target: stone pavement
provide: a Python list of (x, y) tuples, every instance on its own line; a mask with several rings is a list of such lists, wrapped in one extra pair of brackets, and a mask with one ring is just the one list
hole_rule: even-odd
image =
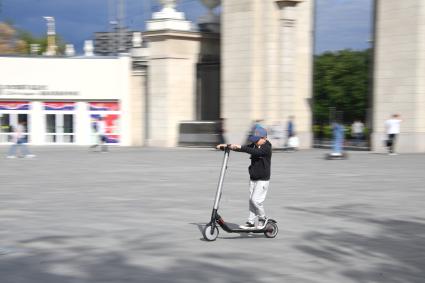
[[(353, 152), (348, 160), (328, 161), (323, 159), (326, 150), (310, 150), (293, 153), (274, 152), (271, 187), (265, 204), (268, 215), (278, 221), (280, 230), (276, 239), (268, 239), (261, 235), (229, 234), (221, 230), (216, 242), (205, 242), (199, 229), (209, 220), (222, 159), (222, 152), (206, 149), (166, 149), (114, 148), (108, 154), (92, 153), (81, 147), (40, 147), (31, 149), (38, 155), (35, 159), (0, 159), (0, 283), (149, 282), (231, 282), (358, 283), (375, 282), (423, 283), (425, 279), (425, 155), (408, 155), (390, 156), (365, 152)], [(243, 223), (247, 215), (248, 181), (247, 175), (248, 155), (232, 151), (221, 204), (221, 213), (228, 222)], [(1, 147), (0, 152), (4, 153), (7, 148)]]

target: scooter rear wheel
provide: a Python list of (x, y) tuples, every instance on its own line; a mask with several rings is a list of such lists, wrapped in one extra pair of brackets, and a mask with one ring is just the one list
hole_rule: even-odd
[(264, 235), (268, 238), (275, 238), (278, 233), (278, 227), (276, 223), (274, 222), (268, 222), (266, 225)]
[(210, 241), (214, 241), (218, 237), (219, 231), (218, 227), (214, 227), (214, 232), (213, 230), (211, 234), (211, 229), (212, 229), (211, 225), (206, 225), (203, 230), (203, 236), (205, 240)]

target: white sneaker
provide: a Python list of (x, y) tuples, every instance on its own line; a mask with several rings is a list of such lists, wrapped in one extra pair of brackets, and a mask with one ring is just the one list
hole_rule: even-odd
[(15, 159), (17, 157), (15, 156), (9, 155), (11, 156), (7, 156), (6, 158), (11, 159)]
[(258, 221), (257, 227), (255, 228), (259, 229), (263, 229), (265, 226), (267, 222), (267, 218), (265, 216), (262, 220), (261, 217)]
[(397, 153), (390, 153), (388, 154), (392, 156), (399, 155)]
[(32, 158), (36, 157), (36, 155), (30, 154), (29, 154), (24, 157), (26, 158)]

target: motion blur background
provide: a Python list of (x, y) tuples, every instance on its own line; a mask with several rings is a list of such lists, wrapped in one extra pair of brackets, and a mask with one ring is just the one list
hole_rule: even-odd
[[(182, 0), (178, 1), (130, 0), (87, 1), (51, 0), (0, 0), (0, 143), (8, 145), (10, 128), (22, 121), (26, 122), (26, 133), (29, 144), (40, 145), (66, 144), (84, 145), (93, 144), (92, 119), (104, 116), (109, 143), (126, 146), (211, 146), (223, 139), (237, 143), (243, 142), (254, 120), (269, 128), (269, 136), (277, 147), (285, 146), (288, 117), (294, 116), (295, 131), (300, 141), (300, 148), (323, 147), (330, 143), (332, 121), (340, 121), (345, 125), (346, 145), (362, 150), (379, 150), (385, 137), (384, 121), (392, 114), (401, 114), (403, 122), (399, 143), (399, 152), (425, 152), (424, 86), (425, 66), (423, 57), (425, 28), (424, 5), (421, 1), (369, 0), (354, 1), (342, 0), (227, 0)], [(354, 141), (350, 127), (357, 119), (365, 125), (361, 142)]]

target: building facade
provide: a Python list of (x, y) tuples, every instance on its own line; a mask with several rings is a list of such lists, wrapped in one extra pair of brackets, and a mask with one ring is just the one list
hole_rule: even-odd
[[(92, 126), (93, 120), (100, 116), (105, 120), (108, 143), (123, 145), (141, 144), (141, 139), (134, 134), (134, 129), (142, 127), (139, 110), (134, 109), (132, 105), (139, 105), (142, 95), (134, 96), (134, 92), (141, 93), (139, 76), (133, 74), (130, 57), (104, 57), (100, 58), (92, 57), (74, 58), (30, 57), (0, 57), (0, 144), (8, 142), (10, 126), (14, 127), (19, 122), (26, 122), (27, 134), (29, 143), (36, 145), (61, 144), (88, 145), (94, 143), (95, 137)], [(138, 89), (134, 91), (134, 83)]]
[(302, 148), (310, 147), (312, 142), (311, 125), (312, 66), (313, 48), (313, 0), (229, 0), (222, 2), (222, 54), (222, 115), (226, 120), (226, 127), (229, 139), (234, 142), (239, 142), (243, 141), (253, 120), (261, 120), (265, 126), (277, 123), (285, 123), (289, 116), (295, 116), (296, 133), (300, 140)]
[[(133, 47), (129, 55), (116, 57), (90, 56), (65, 58), (31, 57), (0, 57), (0, 121), (1, 125), (0, 143), (6, 143), (8, 134), (5, 130), (7, 125), (14, 126), (20, 121), (27, 122), (29, 142), (36, 145), (53, 144), (66, 144), (87, 145), (93, 143), (92, 119), (100, 115), (105, 118), (110, 142), (121, 145), (176, 146), (179, 141), (179, 125), (191, 121), (209, 121), (223, 118), (227, 141), (237, 143), (243, 142), (252, 121), (262, 119), (266, 127), (278, 122), (283, 125), (290, 116), (295, 116), (296, 131), (304, 148), (311, 146), (311, 107), (313, 0), (236, 0), (222, 1), (221, 18), (212, 11), (221, 1), (207, 1), (210, 11), (204, 18), (202, 31), (194, 31), (190, 22), (186, 20), (184, 14), (175, 10), (175, 1), (166, 1), (162, 10), (153, 14), (152, 19), (147, 22), (147, 31), (143, 33), (143, 39), (132, 40)], [(221, 23), (221, 34), (217, 32)]]
[(372, 146), (375, 151), (383, 150), (383, 142), (386, 138), (384, 123), (392, 114), (400, 114), (403, 121), (401, 125), (401, 133), (397, 140), (397, 146), (396, 151), (403, 152), (425, 152), (425, 58), (424, 54), (425, 48), (425, 6), (421, 0), (402, 1), (390, 0), (377, 0), (376, 4), (374, 84), (373, 97), (373, 125)]

